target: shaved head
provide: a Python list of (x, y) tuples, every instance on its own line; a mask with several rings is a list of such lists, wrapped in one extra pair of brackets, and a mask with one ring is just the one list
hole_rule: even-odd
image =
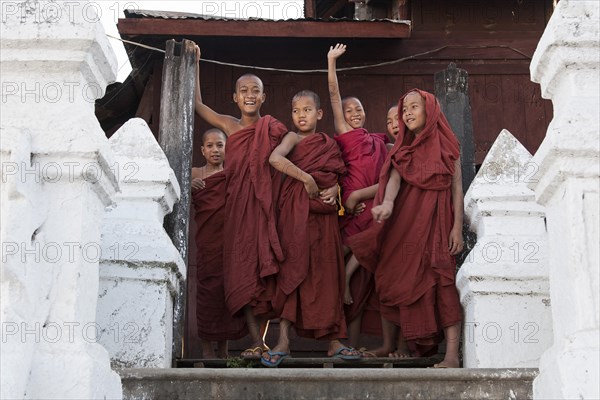
[(258, 83), (262, 91), (264, 87), (262, 80), (257, 76), (253, 74), (248, 73), (241, 76), (240, 76), (236, 82), (236, 92), (239, 88), (241, 83), (243, 82), (254, 81)]

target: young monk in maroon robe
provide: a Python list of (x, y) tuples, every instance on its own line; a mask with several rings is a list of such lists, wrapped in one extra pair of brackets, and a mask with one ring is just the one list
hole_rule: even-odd
[(292, 98), (292, 118), (297, 129), (297, 135), (287, 135), (279, 146), (275, 148), (269, 160), (273, 167), (287, 175), (280, 194), (278, 205), (279, 214), (278, 229), (286, 258), (277, 277), (277, 289), (272, 303), (280, 318), (280, 335), (278, 343), (273, 349), (262, 355), (262, 364), (269, 367), (276, 367), (291, 353), (288, 335), (290, 326), (294, 326), (299, 336), (329, 341), (328, 356), (346, 359), (360, 359), (360, 353), (343, 345), (339, 339), (346, 339), (346, 326), (341, 297), (344, 286), (344, 265), (335, 198), (325, 201), (315, 198), (319, 188), (326, 188), (336, 185), (339, 176), (345, 172), (345, 166), (335, 141), (323, 133), (316, 133), (317, 121), (323, 117), (318, 94), (304, 89)]
[[(195, 110), (208, 123), (222, 130), (228, 137), (228, 147), (227, 163), (224, 170), (226, 181), (223, 262), (225, 301), (232, 315), (243, 313), (246, 317), (248, 328), (253, 340), (252, 347), (242, 352), (242, 358), (259, 358), (267, 347), (262, 338), (267, 320), (276, 317), (272, 309), (271, 300), (275, 286), (275, 276), (279, 270), (279, 264), (284, 258), (277, 231), (274, 199), (278, 195), (282, 176), (270, 166), (268, 160), (272, 151), (289, 131), (282, 123), (270, 116), (260, 117), (260, 109), (266, 98), (262, 81), (255, 75), (245, 74), (237, 80), (233, 99), (242, 113), (240, 118), (219, 114), (203, 103), (200, 88), (200, 76), (197, 72)], [(334, 187), (316, 194), (328, 199), (338, 189)], [(200, 49), (196, 46), (197, 60), (200, 61)]]
[[(225, 197), (225, 177), (223, 170), (226, 137), (224, 133), (217, 129), (210, 129), (202, 135), (201, 151), (207, 163), (204, 167), (192, 169), (192, 187), (193, 195), (192, 200), (195, 212), (195, 221), (198, 228), (195, 237), (197, 248), (197, 286), (196, 309), (198, 334), (201, 339), (203, 354), (203, 358), (228, 358), (228, 340), (235, 340), (243, 337), (248, 333), (245, 320), (242, 316), (232, 317), (227, 308), (225, 302), (223, 283), (223, 228)], [(214, 350), (214, 342), (217, 342), (217, 354)]]
[(398, 139), (389, 155), (383, 168), (372, 214), (376, 223), (367, 231), (353, 237), (350, 242), (354, 254), (363, 266), (374, 272), (377, 292), (381, 303), (380, 309), (384, 318), (399, 326), (405, 338), (412, 344), (426, 346), (434, 344), (442, 329), (447, 342), (445, 359), (434, 367), (440, 368), (459, 367), (458, 345), (462, 313), (455, 282), (456, 263), (454, 256), (462, 250), (463, 200), (459, 144), (433, 94), (415, 89), (402, 97), (398, 108), (404, 122), (399, 129)]
[[(270, 301), (274, 286), (274, 276), (278, 271), (283, 255), (277, 234), (272, 193), (277, 192), (274, 188), (281, 179), (274, 174), (267, 161), (270, 154), (288, 132), (284, 125), (270, 116), (260, 117), (260, 109), (265, 99), (262, 81), (256, 75), (246, 74), (238, 79), (233, 97), (242, 114), (240, 118), (219, 114), (203, 103), (200, 88), (200, 76), (197, 72), (195, 110), (208, 123), (222, 130), (228, 137), (228, 159), (224, 172), (226, 183), (223, 232), (224, 238), (223, 259), (224, 288), (226, 305), (233, 316), (243, 312), (246, 318), (248, 328), (253, 340), (253, 346), (240, 354), (244, 358), (259, 358), (266, 346), (263, 341), (262, 334), (268, 318), (273, 317)], [(200, 60), (200, 50), (197, 46), (197, 60)]]
[(387, 120), (386, 122), (388, 135), (394, 142), (394, 144), (397, 139), (399, 130), (399, 124), (398, 109), (397, 105), (393, 105), (388, 109), (387, 116)]
[[(328, 82), (336, 134), (335, 139), (342, 151), (342, 156), (347, 168), (347, 173), (341, 180), (342, 200), (348, 214), (340, 220), (344, 245), (354, 235), (363, 231), (373, 223), (370, 212), (377, 187), (380, 171), (387, 154), (387, 138), (385, 134), (371, 134), (363, 128), (366, 116), (361, 102), (356, 97), (341, 99), (336, 70), (336, 60), (346, 52), (346, 45), (338, 44), (330, 48), (328, 55)], [(358, 346), (361, 329), (365, 333), (383, 335), (383, 343), (381, 347), (364, 354), (370, 356), (387, 356), (394, 348), (394, 329), (392, 325), (380, 327), (379, 316), (377, 309), (377, 299), (373, 297), (374, 285), (371, 273), (360, 267), (355, 257), (350, 257), (346, 267), (346, 273), (344, 297), (346, 317), (348, 324), (351, 345)], [(349, 248), (345, 247), (345, 255), (349, 255)], [(366, 324), (361, 323), (366, 310), (365, 320)]]

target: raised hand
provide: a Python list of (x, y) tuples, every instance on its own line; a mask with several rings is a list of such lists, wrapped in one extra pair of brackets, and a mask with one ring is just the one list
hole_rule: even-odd
[(199, 62), (201, 58), (201, 52), (200, 48), (196, 43), (195, 48), (196, 63), (197, 62)]
[(330, 59), (336, 59), (338, 58), (345, 53), (346, 49), (346, 45), (337, 43), (335, 46), (331, 46), (327, 56), (329, 60)]

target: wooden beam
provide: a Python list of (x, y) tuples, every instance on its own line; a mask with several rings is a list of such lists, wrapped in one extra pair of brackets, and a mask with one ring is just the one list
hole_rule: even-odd
[(313, 19), (317, 18), (316, 9), (316, 0), (304, 0), (304, 18), (311, 18)]
[[(188, 40), (178, 43), (170, 39), (166, 44), (166, 50), (162, 78), (162, 96), (160, 106), (161, 117), (160, 121), (159, 142), (179, 183), (181, 191), (180, 201), (174, 205), (173, 212), (165, 216), (164, 227), (187, 266), (188, 263), (188, 240), (191, 197), (191, 175), (193, 148), (194, 118), (194, 84), (196, 77), (196, 64), (194, 42)], [(186, 277), (182, 277), (174, 299), (173, 344), (173, 355), (174, 359), (182, 357), (183, 344), (183, 327), (186, 292)]]
[(129, 18), (118, 20), (118, 30), (122, 36), (156, 36), (161, 35), (169, 37), (177, 36), (190, 37), (267, 37), (300, 38), (409, 38), (411, 33), (409, 24), (387, 21), (246, 21), (235, 21), (188, 19)]
[(347, 0), (336, 0), (336, 2), (326, 11), (321, 15), (319, 17), (323, 19), (326, 19), (332, 16), (342, 9), (348, 2)]

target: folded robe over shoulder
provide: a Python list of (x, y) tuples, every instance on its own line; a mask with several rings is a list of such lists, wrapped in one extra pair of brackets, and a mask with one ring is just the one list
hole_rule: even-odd
[[(381, 204), (392, 168), (396, 169), (401, 177), (400, 190), (396, 198), (391, 217), (382, 224), (374, 224), (366, 231), (350, 238), (350, 246), (362, 265), (373, 272), (382, 315), (400, 326), (407, 341), (435, 337), (441, 329), (461, 321), (462, 315), (455, 283), (455, 259), (448, 252), (448, 239), (454, 220), (451, 188), (452, 180), (455, 170), (455, 162), (459, 157), (459, 144), (433, 94), (414, 89), (425, 99), (427, 120), (424, 130), (416, 137), (401, 124), (398, 139), (389, 154), (382, 169), (379, 190), (375, 198), (375, 205)], [(399, 105), (399, 116), (402, 109), (402, 99)]]
[[(386, 134), (374, 133), (369, 133), (366, 129), (358, 128), (334, 137), (342, 152), (342, 158), (346, 164), (347, 172), (341, 179), (342, 195), (342, 201), (345, 202), (353, 191), (371, 186), (378, 183), (380, 172), (387, 155), (387, 149), (386, 144), (388, 140)], [(372, 206), (373, 199), (365, 200), (366, 210), (357, 216), (351, 215), (345, 215), (341, 220), (342, 233), (344, 242), (351, 236), (366, 229), (372, 221), (370, 210)]]
[[(277, 289), (273, 305), (278, 315), (293, 322), (298, 336), (329, 340), (346, 337), (346, 328), (342, 304), (342, 299), (344, 284), (344, 265), (336, 206), (324, 204), (320, 199), (310, 200), (303, 184), (298, 180), (288, 176), (283, 184), (278, 203), (279, 214), (278, 229), (286, 260), (281, 263), (281, 268), (277, 278)], [(289, 160), (302, 170), (314, 178), (319, 188), (323, 189), (333, 186), (345, 171), (345, 167), (335, 141), (323, 133), (315, 133), (301, 140), (288, 156)]]
[(218, 172), (205, 179), (205, 189), (194, 191), (192, 199), (194, 207), (194, 218), (198, 228), (195, 238), (197, 249), (197, 284), (196, 309), (198, 333), (201, 339), (215, 341), (240, 339), (248, 333), (245, 320), (242, 316), (232, 317), (227, 308), (225, 302), (223, 279), (223, 230), (225, 195), (225, 172)]
[(277, 232), (274, 202), (274, 196), (278, 193), (282, 176), (271, 167), (268, 160), (271, 153), (288, 131), (282, 123), (270, 116), (264, 116), (253, 125), (236, 132), (229, 137), (227, 145), (227, 162), (224, 170), (226, 178), (226, 197), (224, 231), (224, 281), (226, 304), (234, 315), (247, 305), (253, 306), (255, 315), (269, 312), (270, 302), (266, 277), (272, 276), (278, 272), (283, 255)]

